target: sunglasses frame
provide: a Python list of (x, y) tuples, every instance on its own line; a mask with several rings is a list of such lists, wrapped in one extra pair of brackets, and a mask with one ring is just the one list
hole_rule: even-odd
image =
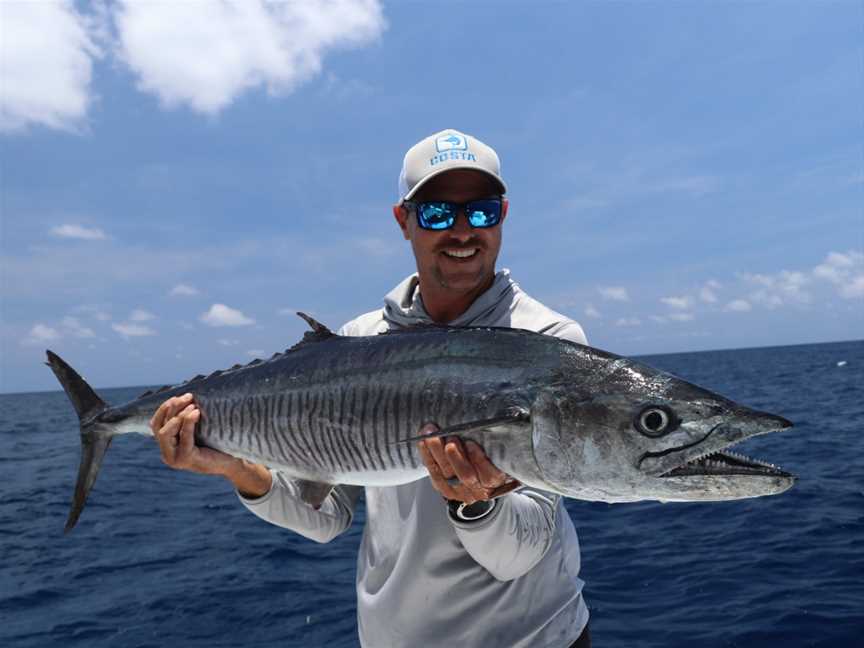
[[(414, 210), (418, 225), (423, 229), (431, 231), (444, 231), (453, 227), (457, 217), (460, 212), (465, 213), (469, 224), (472, 228), (483, 229), (494, 227), (500, 224), (503, 214), (503, 198), (494, 198), (480, 199), (459, 203), (451, 201), (438, 200), (416, 201), (405, 201), (403, 205)], [(445, 227), (433, 227), (424, 225), (424, 220), (421, 214), (423, 205), (432, 205), (430, 204), (447, 205), (453, 210), (450, 218)], [(498, 207), (497, 217), (494, 223), (483, 225), (475, 225), (468, 215), (468, 206), (478, 203), (496, 203)]]

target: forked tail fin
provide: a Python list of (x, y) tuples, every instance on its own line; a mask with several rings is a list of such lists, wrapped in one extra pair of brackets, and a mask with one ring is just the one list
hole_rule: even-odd
[(110, 444), (111, 436), (99, 433), (95, 418), (109, 407), (84, 380), (81, 376), (58, 356), (47, 349), (48, 365), (53, 371), (76, 410), (80, 421), (82, 449), (78, 475), (71, 508), (64, 530), (68, 532), (74, 527), (84, 507), (88, 494), (96, 480), (103, 458)]

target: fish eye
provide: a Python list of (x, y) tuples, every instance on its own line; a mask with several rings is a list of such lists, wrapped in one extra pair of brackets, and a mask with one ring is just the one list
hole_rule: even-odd
[(659, 437), (665, 435), (677, 426), (672, 412), (668, 408), (657, 406), (648, 406), (641, 410), (638, 414), (635, 420), (635, 426), (640, 433), (650, 437)]

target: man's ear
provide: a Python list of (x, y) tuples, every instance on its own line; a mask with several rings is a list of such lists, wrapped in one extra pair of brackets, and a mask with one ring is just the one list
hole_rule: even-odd
[(410, 240), (410, 237), (408, 227), (408, 220), (409, 212), (403, 205), (393, 205), (393, 215), (403, 233), (403, 237), (407, 240)]
[(502, 204), (502, 208), (501, 221), (503, 222), (507, 215), (509, 206), (509, 201), (506, 197), (501, 199)]

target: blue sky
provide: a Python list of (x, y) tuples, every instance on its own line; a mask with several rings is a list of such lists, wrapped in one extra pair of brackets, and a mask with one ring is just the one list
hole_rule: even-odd
[(333, 327), (380, 305), (383, 295), (415, 268), (391, 215), (403, 152), (420, 138), (449, 126), (473, 134), (498, 150), (511, 202), (499, 267), (508, 267), (526, 291), (583, 324), (592, 344), (622, 355), (857, 339), (864, 333), (864, 170), (860, 108), (864, 97), (861, 2), (558, 2), (394, 3), (342, 0), (324, 5), (239, 3), (4, 3), (0, 121), (2, 298), (0, 392), (56, 389), (55, 378), (42, 363), (46, 347), (60, 354), (95, 386), (167, 383), (287, 348), (299, 338), (305, 325), (292, 311), (306, 310)]

